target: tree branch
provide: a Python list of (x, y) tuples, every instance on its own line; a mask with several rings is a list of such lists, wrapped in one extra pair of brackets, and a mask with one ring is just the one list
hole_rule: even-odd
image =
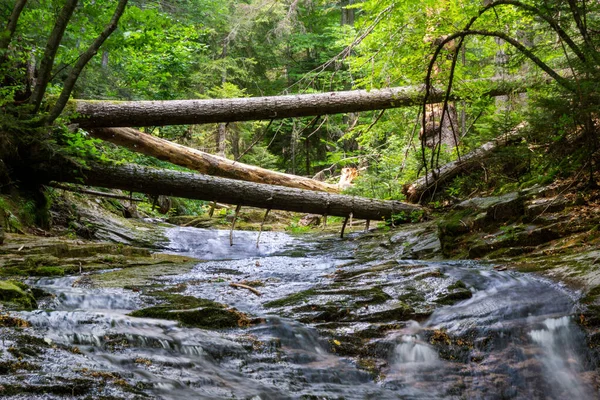
[[(0, 51), (7, 50), (13, 35), (16, 29), (18, 20), (22, 11), (27, 3), (27, 0), (18, 0), (15, 4), (12, 12), (9, 18), (6, 28), (2, 33), (2, 37), (0, 37)], [(2, 59), (5, 59), (6, 55), (2, 55)]]
[(57, 101), (53, 107), (46, 121), (50, 125), (62, 112), (68, 101), (77, 80), (83, 69), (100, 48), (105, 41), (115, 30), (129, 0), (120, 0), (109, 23), (102, 32), (88, 48), (78, 59), (76, 63), (71, 70), (63, 85), (63, 89)]
[(37, 113), (39, 109), (50, 79), (55, 57), (61, 41), (70, 19), (79, 0), (67, 0), (60, 12), (53, 29), (48, 39), (38, 74), (39, 78), (35, 87), (30, 101), (33, 106), (33, 114)]
[(466, 26), (464, 30), (469, 30), (475, 21), (483, 14), (487, 11), (501, 5), (511, 5), (529, 12), (539, 17), (549, 24), (552, 28), (565, 42), (568, 45), (581, 61), (586, 62), (586, 56), (565, 31), (560, 27), (556, 21), (536, 8), (516, 0), (498, 0), (482, 8), (477, 15), (472, 18)]
[(596, 51), (594, 46), (591, 40), (585, 23), (582, 19), (579, 9), (575, 0), (568, 0), (569, 7), (570, 9), (577, 27), (589, 51), (596, 62), (600, 62), (600, 55)]
[[(432, 86), (431, 81), (433, 70), (436, 60), (446, 44), (458, 38), (459, 42), (454, 52), (450, 80), (446, 90), (441, 119), (443, 123), (445, 109), (446, 110), (453, 80), (454, 71), (459, 50), (462, 45), (465, 37), (474, 35), (479, 36), (497, 37), (504, 40), (513, 46), (543, 70), (553, 79), (559, 84), (569, 91), (574, 92), (575, 88), (568, 80), (562, 77), (523, 45), (520, 42), (501, 32), (493, 32), (481, 30), (469, 30), (470, 26), (476, 21), (477, 17), (473, 17), (467, 25), (465, 30), (453, 34), (448, 36), (438, 44), (428, 66), (425, 82), (425, 91), (422, 103), (422, 120), (423, 134), (421, 139), (422, 151), (422, 159), (424, 166), (427, 180), (427, 163), (425, 155), (426, 140), (425, 129), (427, 121), (426, 118), (426, 108), (431, 90)], [(435, 151), (434, 147), (431, 159), (432, 163), (431, 167), (433, 172), (434, 167), (433, 163)], [(497, 2), (490, 5), (486, 9), (490, 9)], [(479, 12), (480, 16), (485, 10)], [(442, 126), (440, 122), (440, 135)], [(510, 0), (506, 0), (507, 4)]]

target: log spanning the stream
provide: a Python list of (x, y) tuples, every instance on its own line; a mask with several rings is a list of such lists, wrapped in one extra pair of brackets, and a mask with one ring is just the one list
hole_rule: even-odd
[(528, 125), (521, 123), (510, 131), (495, 139), (488, 142), (457, 160), (448, 163), (420, 178), (410, 184), (403, 186), (403, 192), (410, 203), (420, 203), (425, 200), (428, 200), (427, 195), (432, 193), (458, 175), (464, 172), (477, 167), (493, 152), (499, 147), (504, 146), (513, 141), (522, 137), (524, 128)]
[(56, 165), (45, 165), (36, 170), (37, 177), (50, 181), (77, 183), (100, 187), (133, 191), (154, 195), (163, 195), (210, 201), (215, 201), (244, 206), (346, 217), (352, 214), (354, 218), (374, 220), (388, 219), (393, 215), (404, 213), (409, 221), (409, 214), (415, 212), (424, 212), (422, 207), (397, 201), (385, 201), (359, 197), (327, 193), (233, 180), (193, 173), (151, 168), (134, 165), (116, 165), (90, 164), (90, 170), (78, 171), (71, 165)]
[[(69, 108), (75, 112), (70, 121), (78, 124), (83, 128), (160, 126), (171, 125), (215, 123), (256, 120), (266, 120), (386, 109), (420, 105), (423, 97), (423, 86), (407, 86), (368, 91), (364, 90), (344, 91), (310, 94), (223, 99), (149, 101), (107, 101), (71, 100)], [(525, 87), (531, 87), (535, 82), (518, 79), (509, 80), (487, 79), (481, 81), (486, 83), (487, 91), (481, 95), (498, 96), (525, 91)], [(431, 92), (428, 98), (428, 103), (438, 103), (444, 100), (444, 91), (439, 90)]]
[(310, 190), (337, 193), (341, 190), (338, 185), (331, 184), (304, 177), (270, 170), (234, 161), (226, 158), (213, 155), (141, 132), (131, 128), (98, 128), (90, 130), (90, 134), (95, 137), (127, 148), (133, 151), (138, 152), (209, 175), (252, 182), (269, 184)]

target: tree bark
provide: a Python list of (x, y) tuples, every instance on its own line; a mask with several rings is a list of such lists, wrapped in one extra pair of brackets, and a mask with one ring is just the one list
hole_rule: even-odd
[(48, 39), (45, 50), (43, 55), (38, 73), (38, 79), (29, 103), (34, 106), (34, 114), (38, 111), (51, 77), (55, 57), (65, 31), (79, 0), (67, 0), (57, 17), (54, 27)]
[(523, 122), (510, 132), (494, 140), (488, 142), (477, 149), (461, 157), (461, 159), (450, 162), (410, 184), (404, 185), (403, 192), (406, 196), (407, 200), (412, 203), (418, 203), (422, 202), (426, 195), (434, 192), (446, 182), (460, 174), (476, 166), (492, 152), (497, 148), (510, 142), (522, 135), (522, 130), (525, 125)]
[(193, 173), (156, 169), (134, 165), (115, 165), (90, 164), (90, 170), (78, 171), (72, 164), (56, 162), (38, 166), (35, 175), (39, 180), (75, 183), (145, 193), (152, 195), (165, 195), (193, 199), (222, 202), (231, 204), (304, 213), (321, 214), (346, 217), (352, 214), (354, 218), (376, 220), (386, 219), (404, 212), (408, 221), (411, 213), (425, 211), (422, 207), (397, 201), (384, 201), (359, 197), (334, 194), (239, 181)]
[[(423, 88), (419, 86), (409, 86), (369, 91), (361, 90), (333, 92), (317, 94), (293, 95), (249, 98), (196, 100), (146, 101), (103, 101), (73, 100), (69, 108), (74, 111), (71, 121), (78, 124), (83, 128), (110, 127), (131, 127), (215, 123), (255, 120), (266, 120), (385, 109), (420, 105), (422, 102)], [(485, 94), (492, 96), (507, 95), (531, 86), (531, 82), (516, 80), (506, 80), (502, 81), (490, 79), (485, 81), (490, 89)], [(440, 103), (444, 98), (444, 93), (440, 91), (431, 91), (428, 96), (428, 103)]]
[[(14, 5), (13, 10), (10, 16), (5, 29), (0, 35), (0, 51), (8, 49), (11, 39), (16, 29), (18, 20), (22, 11), (27, 3), (27, 0), (17, 0)], [(6, 58), (6, 54), (0, 54), (1, 59), (3, 60)]]
[(133, 151), (141, 153), (210, 175), (233, 179), (297, 188), (315, 191), (339, 192), (340, 188), (336, 185), (326, 183), (308, 178), (283, 173), (245, 164), (213, 155), (168, 141), (130, 128), (99, 128), (90, 130), (91, 136), (128, 148)]

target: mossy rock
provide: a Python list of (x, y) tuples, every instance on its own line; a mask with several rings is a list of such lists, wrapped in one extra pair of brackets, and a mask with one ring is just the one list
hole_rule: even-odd
[(37, 308), (37, 303), (33, 295), (27, 290), (27, 286), (19, 282), (11, 281), (0, 281), (0, 302), (10, 308), (22, 309), (29, 310)]
[(438, 224), (438, 234), (440, 238), (445, 237), (453, 237), (470, 232), (473, 226), (472, 222), (476, 212), (470, 209), (460, 210), (446, 215)]
[(472, 297), (472, 292), (467, 289), (461, 289), (454, 291), (441, 296), (435, 302), (442, 305), (451, 305), (459, 301), (469, 299)]
[(368, 322), (381, 322), (400, 321), (404, 321), (414, 318), (414, 309), (408, 305), (404, 303), (400, 303), (396, 305), (396, 307), (391, 309), (368, 314), (360, 317), (359, 321)]
[(206, 329), (221, 329), (241, 327), (247, 327), (253, 322), (247, 315), (233, 308), (228, 308), (224, 305), (210, 300), (170, 293), (160, 292), (156, 296), (163, 299), (167, 302), (157, 306), (150, 307), (132, 312), (128, 315), (136, 317), (175, 320), (181, 322), (184, 326), (196, 327)]
[(25, 257), (24, 263), (26, 267), (33, 268), (41, 267), (54, 266), (59, 265), (60, 261), (58, 257), (45, 255), (33, 255)]
[(39, 267), (31, 271), (29, 271), (29, 274), (35, 276), (64, 276), (65, 274), (65, 270), (63, 267), (51, 266), (42, 266), (44, 267)]
[(281, 299), (271, 301), (264, 304), (264, 307), (268, 308), (272, 308), (296, 305), (305, 301), (309, 297), (317, 295), (319, 293), (314, 289), (307, 289), (309, 290), (302, 291), (288, 296)]

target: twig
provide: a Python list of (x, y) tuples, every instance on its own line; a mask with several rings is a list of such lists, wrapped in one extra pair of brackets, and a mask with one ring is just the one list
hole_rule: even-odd
[(263, 294), (256, 289), (247, 285), (242, 284), (238, 283), (230, 283), (230, 287), (247, 289), (248, 290), (255, 294), (255, 295), (259, 297)]
[(266, 211), (263, 219), (260, 226), (259, 231), (257, 238), (256, 245), (257, 249), (259, 246), (259, 242), (260, 238), (263, 228), (263, 226), (265, 222), (270, 211), (270, 209), (267, 209)]
[(230, 246), (233, 246), (233, 233), (235, 226), (236, 221), (238, 216), (241, 209), (241, 205), (237, 205), (236, 208), (231, 227), (230, 234)]

